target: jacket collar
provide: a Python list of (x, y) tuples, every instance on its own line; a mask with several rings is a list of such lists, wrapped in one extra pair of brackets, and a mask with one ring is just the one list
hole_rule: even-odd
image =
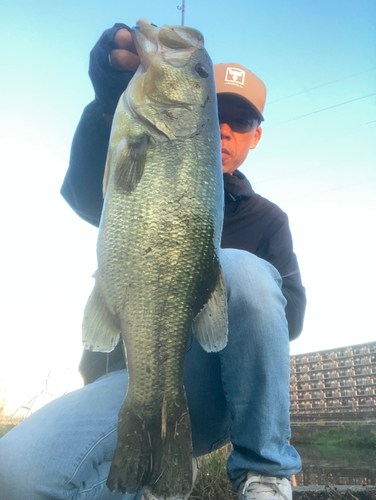
[(224, 181), (225, 199), (226, 202), (237, 201), (250, 198), (251, 196), (255, 194), (253, 189), (250, 183), (246, 177), (238, 169), (232, 175), (224, 173), (223, 177)]

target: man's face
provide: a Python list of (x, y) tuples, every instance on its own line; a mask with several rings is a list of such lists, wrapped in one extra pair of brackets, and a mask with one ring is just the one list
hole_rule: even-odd
[(261, 137), (262, 130), (257, 121), (255, 114), (245, 101), (236, 96), (227, 94), (218, 94), (218, 110), (221, 138), (222, 168), (224, 173), (232, 174), (244, 161), (250, 149), (254, 149), (257, 145)]

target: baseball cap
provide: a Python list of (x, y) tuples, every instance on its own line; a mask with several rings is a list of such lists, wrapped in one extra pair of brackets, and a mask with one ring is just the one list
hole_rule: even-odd
[(247, 101), (255, 111), (261, 121), (265, 120), (264, 119), (262, 114), (264, 109), (266, 98), (266, 88), (263, 82), (256, 75), (246, 68), (236, 63), (222, 63), (220, 64), (215, 64), (214, 69), (216, 88), (216, 93), (219, 94), (227, 93), (237, 95)]

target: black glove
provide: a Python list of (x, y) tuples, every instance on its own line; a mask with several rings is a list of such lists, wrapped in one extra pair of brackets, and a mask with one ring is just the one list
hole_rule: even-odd
[(132, 31), (128, 26), (122, 23), (116, 23), (113, 27), (105, 31), (95, 45), (90, 54), (89, 73), (95, 92), (96, 100), (100, 102), (104, 114), (114, 114), (119, 99), (134, 74), (132, 71), (121, 71), (114, 68), (110, 65), (109, 56), (110, 52), (117, 47), (114, 41), (116, 33), (121, 29), (125, 28), (129, 31)]

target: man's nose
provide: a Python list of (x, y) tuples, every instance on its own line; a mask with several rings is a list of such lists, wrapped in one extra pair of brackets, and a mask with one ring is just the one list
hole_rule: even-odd
[(225, 139), (225, 138), (229, 139), (231, 135), (231, 127), (226, 123), (221, 123), (220, 126), (221, 139)]

